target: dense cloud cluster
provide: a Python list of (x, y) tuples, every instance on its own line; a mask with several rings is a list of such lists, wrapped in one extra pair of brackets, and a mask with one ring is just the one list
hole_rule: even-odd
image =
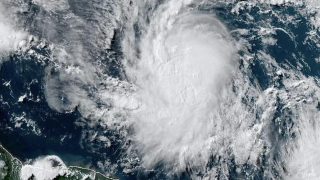
[[(166, 176), (179, 175), (187, 172), (189, 176), (213, 179), (220, 177), (237, 177), (246, 178), (255, 176), (273, 178), (302, 179), (319, 177), (318, 173), (320, 157), (317, 153), (320, 142), (319, 125), (320, 113), (320, 87), (318, 67), (319, 57), (309, 55), (308, 51), (315, 51), (319, 46), (319, 2), (314, 0), (294, 1), (286, 0), (244, 1), (223, 1), (169, 0), (158, 2), (146, 0), (130, 1), (85, 1), (77, 3), (71, 0), (32, 0), (33, 4), (38, 10), (34, 20), (27, 19), (25, 27), (19, 24), (19, 19), (30, 16), (15, 16), (27, 12), (26, 4), (13, 5), (16, 1), (6, 0), (0, 3), (0, 57), (7, 57), (21, 50), (21, 56), (39, 55), (41, 47), (47, 48), (47, 55), (44, 59), (43, 93), (49, 109), (60, 114), (80, 113), (73, 125), (82, 128), (79, 139), (81, 148), (100, 155), (97, 165), (102, 169), (110, 169), (128, 174), (140, 172), (165, 172)], [(21, 173), (22, 178), (26, 179), (33, 175), (41, 179), (49, 179), (65, 173), (67, 168), (58, 156), (48, 156), (39, 158), (24, 166)], [(16, 129), (25, 125), (38, 136), (46, 132), (24, 111), (11, 120), (15, 122)], [(25, 102), (30, 95), (24, 92), (18, 99), (17, 104)], [(113, 159), (100, 151), (118, 155)], [(35, 44), (39, 51), (27, 49)], [(307, 46), (312, 47), (302, 52), (297, 51)], [(6, 87), (10, 87), (10, 81), (6, 81)], [(301, 29), (306, 30), (300, 38)]]

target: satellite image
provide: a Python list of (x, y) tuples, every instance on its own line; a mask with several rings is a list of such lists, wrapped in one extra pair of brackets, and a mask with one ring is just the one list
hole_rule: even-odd
[(0, 180), (168, 180), (320, 180), (320, 0), (0, 0)]

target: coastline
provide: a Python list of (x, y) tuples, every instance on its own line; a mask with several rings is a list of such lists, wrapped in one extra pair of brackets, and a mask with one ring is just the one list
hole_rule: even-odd
[[(6, 164), (6, 166), (10, 166), (8, 169), (7, 175), (4, 177), (11, 177), (11, 176), (15, 177), (15, 175), (20, 174), (21, 169), (24, 164), (21, 160), (11, 154), (4, 146), (0, 144), (0, 158), (2, 154), (4, 157), (3, 161), (4, 160)], [(94, 170), (78, 166), (66, 166), (71, 173), (73, 173), (74, 174), (70, 177), (69, 176), (68, 174), (65, 176), (62, 177), (69, 179), (67, 178), (73, 179), (73, 177), (72, 176), (76, 176), (87, 175), (86, 173), (91, 174), (89, 175), (93, 174), (93, 180), (97, 180), (96, 176), (99, 176), (99, 180), (101, 179), (110, 180), (117, 180), (114, 178), (108, 177), (105, 175), (104, 175), (101, 173)], [(15, 165), (14, 163), (18, 163), (16, 165), (17, 166), (19, 167), (14, 167)], [(17, 169), (20, 172), (16, 172)], [(9, 161), (9, 164), (6, 163)], [(87, 172), (83, 172), (84, 171), (85, 171)], [(0, 159), (1, 161), (1, 157)]]

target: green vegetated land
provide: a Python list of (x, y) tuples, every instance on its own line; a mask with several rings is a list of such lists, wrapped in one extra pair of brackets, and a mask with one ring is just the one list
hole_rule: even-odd
[[(0, 145), (0, 180), (20, 180), (20, 173), (22, 166), (23, 165), (21, 161), (11, 155), (4, 147)], [(107, 177), (93, 170), (88, 169), (79, 167), (72, 166), (68, 167), (69, 171), (69, 172), (62, 176), (58, 176), (53, 180), (114, 180), (114, 178)]]

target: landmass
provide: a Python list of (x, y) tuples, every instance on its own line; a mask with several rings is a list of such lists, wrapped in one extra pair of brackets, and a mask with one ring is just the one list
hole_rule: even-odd
[[(7, 180), (20, 180), (25, 178), (28, 180), (34, 180), (38, 179), (36, 174), (32, 174), (32, 172), (29, 172), (28, 177), (21, 177), (21, 172), (23, 168), (24, 164), (17, 158), (11, 155), (4, 147), (0, 145), (0, 179)], [(63, 173), (60, 172), (52, 177), (52, 180), (79, 180), (77, 179), (86, 180), (113, 180), (117, 178), (114, 178), (108, 177), (100, 173), (90, 169), (74, 166), (68, 166), (64, 172), (63, 170)], [(41, 172), (41, 169), (37, 170)]]

